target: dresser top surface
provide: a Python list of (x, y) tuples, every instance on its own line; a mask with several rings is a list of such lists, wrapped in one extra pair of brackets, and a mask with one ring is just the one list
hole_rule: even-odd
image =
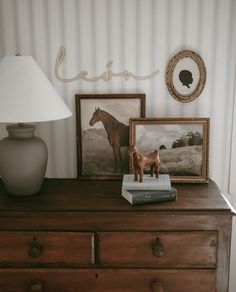
[(222, 195), (216, 184), (212, 181), (208, 184), (172, 184), (177, 190), (177, 201), (135, 206), (130, 205), (121, 195), (121, 182), (107, 181), (81, 181), (74, 179), (45, 179), (42, 189), (39, 194), (31, 196), (19, 197), (8, 195), (0, 181), (0, 212), (32, 212), (39, 211), (43, 212), (54, 211), (62, 212), (93, 211), (102, 211), (106, 212), (113, 211), (118, 212), (127, 211), (133, 212), (142, 211), (179, 212), (216, 212), (233, 214), (232, 208), (227, 202)]

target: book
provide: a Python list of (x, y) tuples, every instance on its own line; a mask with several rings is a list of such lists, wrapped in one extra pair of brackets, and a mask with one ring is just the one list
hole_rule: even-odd
[(145, 174), (143, 177), (143, 181), (141, 184), (139, 181), (135, 181), (134, 178), (134, 174), (124, 174), (123, 178), (122, 187), (123, 190), (143, 190), (147, 191), (148, 190), (171, 190), (171, 185), (170, 178), (168, 174), (161, 174), (160, 173), (159, 178), (151, 177), (150, 174)]
[(126, 190), (122, 189), (122, 195), (130, 204), (135, 205), (153, 203), (158, 202), (171, 201), (176, 200), (177, 196), (177, 190), (171, 186), (171, 190), (164, 191), (160, 190), (152, 191), (148, 191), (130, 190)]

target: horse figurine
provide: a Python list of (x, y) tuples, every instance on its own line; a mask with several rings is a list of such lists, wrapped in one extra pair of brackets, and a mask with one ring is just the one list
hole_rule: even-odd
[(143, 182), (143, 177), (144, 171), (147, 166), (150, 166), (151, 170), (151, 177), (153, 177), (155, 171), (155, 177), (158, 178), (159, 176), (160, 164), (159, 151), (157, 150), (145, 156), (137, 150), (136, 146), (132, 145), (131, 145), (129, 149), (129, 155), (133, 157), (132, 158), (135, 174), (135, 181), (138, 181), (138, 174), (139, 176), (139, 182)]
[(91, 127), (92, 126), (96, 123), (100, 121), (101, 121), (107, 133), (109, 143), (112, 147), (113, 151), (115, 165), (114, 167), (114, 171), (117, 172), (118, 170), (118, 160), (120, 163), (122, 172), (124, 169), (124, 163), (122, 157), (121, 151), (121, 147), (128, 146), (129, 138), (129, 127), (115, 119), (112, 115), (107, 112), (102, 110), (99, 108), (95, 108), (95, 110), (91, 119), (89, 123)]

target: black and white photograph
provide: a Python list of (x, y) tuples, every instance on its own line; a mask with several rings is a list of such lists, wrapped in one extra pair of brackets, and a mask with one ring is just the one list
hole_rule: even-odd
[(128, 173), (129, 169), (128, 147), (129, 145), (129, 118), (136, 118), (145, 117), (145, 94), (137, 94), (84, 94), (82, 95), (76, 95), (77, 133), (78, 167), (78, 178), (85, 179), (120, 179), (124, 173)]
[(160, 173), (169, 174), (173, 182), (208, 182), (208, 168), (209, 120), (204, 118), (194, 119), (182, 118), (180, 119), (131, 119), (130, 122), (131, 131), (130, 144), (135, 145), (141, 153), (150, 153), (158, 149), (161, 163), (160, 166)]

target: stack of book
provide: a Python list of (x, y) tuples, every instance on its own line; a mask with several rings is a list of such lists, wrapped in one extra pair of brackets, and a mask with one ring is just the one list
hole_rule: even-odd
[(122, 195), (127, 201), (133, 205), (152, 203), (176, 200), (177, 196), (177, 190), (171, 186), (170, 178), (168, 174), (160, 174), (158, 179), (149, 175), (144, 175), (142, 183), (138, 182), (134, 180), (134, 174), (126, 174), (123, 176), (122, 189)]

